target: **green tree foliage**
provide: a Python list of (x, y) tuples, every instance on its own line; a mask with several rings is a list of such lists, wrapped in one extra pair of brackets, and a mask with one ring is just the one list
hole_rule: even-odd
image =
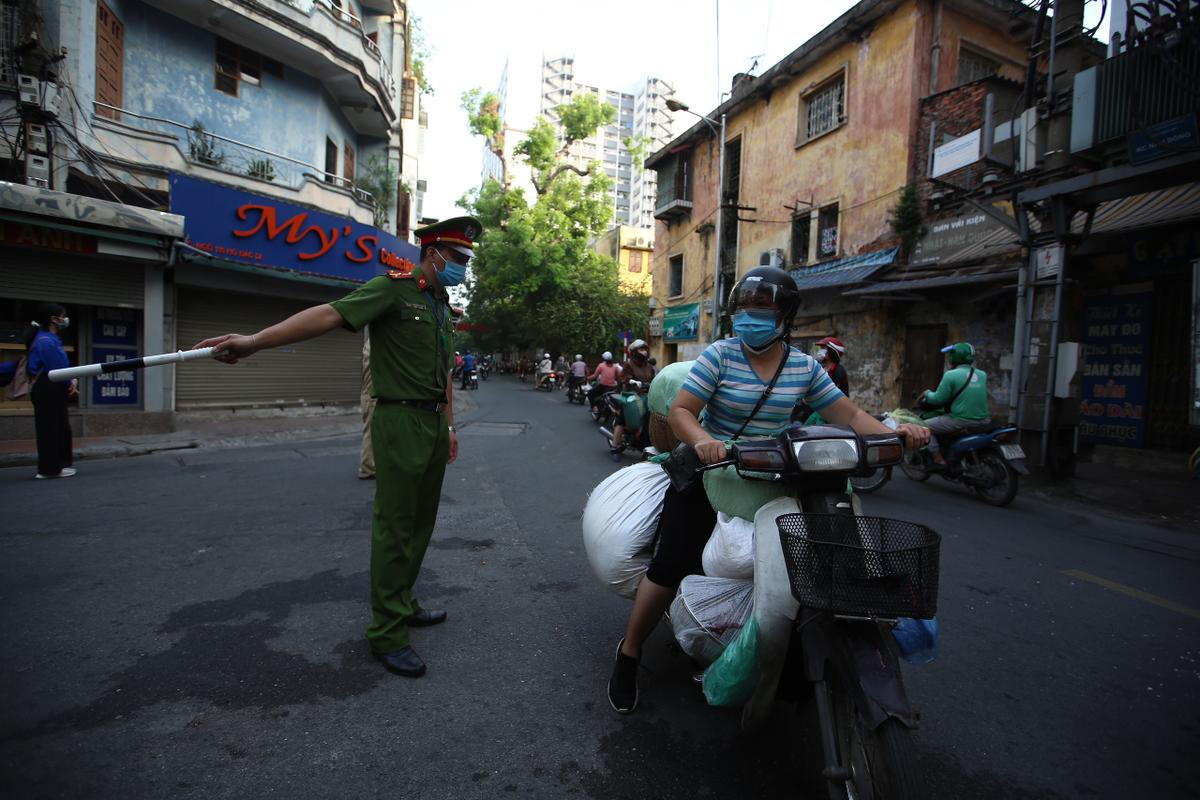
[(421, 17), (410, 15), (407, 27), (407, 35), (410, 59), (410, 67), (419, 89), (422, 94), (433, 94), (433, 89), (426, 76), (425, 68), (431, 54), (424, 32)]
[(505, 125), (500, 113), (500, 98), (495, 92), (484, 92), (477, 87), (463, 93), (461, 97), (461, 106), (467, 114), (469, 130), (474, 134), (484, 137), (488, 147), (501, 161), (502, 183), (506, 188), (509, 184), (507, 158), (505, 152)]
[[(468, 290), (468, 319), (487, 328), (473, 332), (474, 341), (485, 350), (539, 346), (558, 352), (597, 354), (618, 344), (617, 331), (628, 330), (644, 336), (648, 315), (646, 296), (624, 296), (619, 290), (617, 264), (612, 258), (595, 252), (590, 245), (611, 219), (610, 180), (603, 170), (570, 167), (562, 162), (570, 142), (590, 136), (598, 127), (615, 120), (615, 109), (586, 94), (562, 109), (563, 139), (551, 122), (540, 118), (514, 152), (532, 166), (536, 193), (529, 199), (521, 188), (508, 189), (494, 180), (460, 200), (460, 205), (481, 219), (485, 232), (477, 243)], [(486, 112), (488, 96), (476, 90), (462, 97), (472, 132), (489, 137), (499, 129)]]
[(353, 182), (355, 188), (371, 196), (374, 202), (373, 223), (376, 228), (389, 227), (390, 216), (389, 211), (391, 204), (396, 200), (396, 189), (398, 177), (396, 169), (377, 154), (372, 154), (360, 164)]
[(901, 191), (896, 204), (890, 212), (888, 222), (894, 234), (900, 238), (903, 256), (906, 260), (918, 241), (925, 235), (927, 229), (923, 222), (918, 194), (915, 185), (907, 185)]

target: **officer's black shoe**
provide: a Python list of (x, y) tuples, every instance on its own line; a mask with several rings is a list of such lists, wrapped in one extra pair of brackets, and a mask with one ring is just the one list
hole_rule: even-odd
[(426, 666), (424, 662), (411, 646), (406, 646), (400, 650), (389, 653), (374, 653), (375, 657), (380, 660), (388, 671), (401, 676), (415, 678), (423, 676), (426, 672)]
[(608, 699), (612, 708), (617, 712), (623, 714), (631, 713), (636, 707), (638, 702), (637, 671), (639, 663), (638, 659), (622, 654), (623, 638), (618, 646), (614, 665), (607, 691)]
[(439, 624), (445, 621), (447, 617), (447, 612), (443, 610), (434, 610), (420, 609), (413, 615), (407, 618), (405, 622), (408, 626), (415, 627), (426, 627)]

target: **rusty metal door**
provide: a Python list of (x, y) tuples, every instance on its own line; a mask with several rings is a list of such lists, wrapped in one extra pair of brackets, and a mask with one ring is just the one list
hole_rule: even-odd
[(944, 356), (939, 350), (947, 344), (947, 327), (944, 323), (936, 325), (915, 325), (905, 326), (905, 357), (903, 369), (901, 404), (907, 406), (913, 404), (913, 394), (926, 389), (935, 389), (940, 381), (943, 372)]

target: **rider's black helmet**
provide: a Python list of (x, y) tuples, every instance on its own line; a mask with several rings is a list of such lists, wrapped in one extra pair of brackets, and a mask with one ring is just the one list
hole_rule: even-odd
[(799, 308), (799, 291), (794, 279), (785, 271), (779, 268), (770, 266), (760, 266), (746, 272), (735, 284), (731, 290), (727, 306), (728, 312), (731, 316), (741, 310), (752, 308), (755, 300), (768, 300), (780, 310), (777, 319), (784, 333), (789, 330)]

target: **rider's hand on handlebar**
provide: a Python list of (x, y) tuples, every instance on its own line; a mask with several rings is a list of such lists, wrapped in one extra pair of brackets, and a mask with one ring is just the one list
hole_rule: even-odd
[(726, 445), (722, 442), (711, 438), (693, 445), (697, 455), (704, 464), (712, 464), (726, 459)]
[(916, 450), (927, 445), (929, 442), (931, 433), (929, 428), (907, 423), (898, 425), (896, 433), (903, 439), (908, 450)]

